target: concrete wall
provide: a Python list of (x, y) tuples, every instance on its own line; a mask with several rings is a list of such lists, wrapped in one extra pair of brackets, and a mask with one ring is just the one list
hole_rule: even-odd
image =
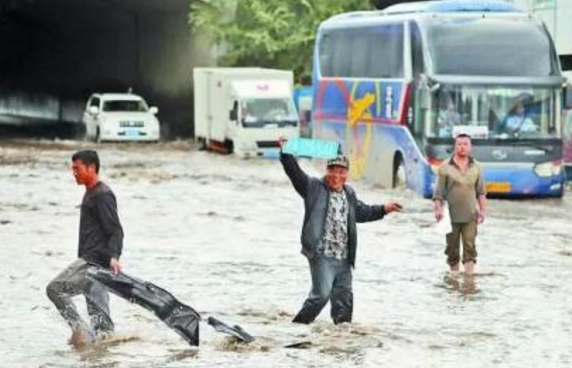
[(194, 66), (214, 65), (215, 61), (211, 54), (209, 46), (196, 36), (191, 35), (187, 23), (186, 13), (174, 12), (163, 16), (159, 22), (153, 14), (141, 16), (141, 31), (140, 66), (142, 86), (155, 101), (161, 111), (168, 110), (170, 114), (168, 118), (173, 122), (169, 126), (171, 135), (188, 136), (192, 133), (192, 70)]

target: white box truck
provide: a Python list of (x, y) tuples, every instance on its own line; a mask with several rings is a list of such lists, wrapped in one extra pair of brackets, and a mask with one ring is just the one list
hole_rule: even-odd
[(280, 136), (290, 139), (299, 136), (299, 123), (293, 100), (293, 71), (259, 68), (236, 68), (195, 68), (193, 72), (194, 84), (194, 116), (195, 138), (204, 148), (226, 152), (233, 152), (241, 156), (261, 156), (275, 154), (278, 148), (277, 141)]

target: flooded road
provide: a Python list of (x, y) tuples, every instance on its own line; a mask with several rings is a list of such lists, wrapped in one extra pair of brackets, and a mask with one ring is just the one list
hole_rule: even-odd
[[(0, 367), (70, 367), (459, 367), (570, 367), (572, 363), (572, 245), (570, 238), (572, 194), (561, 200), (489, 201), (489, 218), (479, 230), (478, 246), (480, 258), (474, 283), (447, 276), (443, 238), (433, 230), (432, 203), (406, 191), (391, 191), (352, 182), (361, 200), (371, 203), (399, 200), (405, 207), (404, 213), (391, 215), (380, 222), (359, 225), (359, 245), (354, 281), (354, 325), (333, 326), (329, 318), (329, 305), (314, 325), (302, 326), (289, 323), (310, 289), (307, 261), (300, 253), (299, 236), (304, 207), (276, 160), (244, 160), (196, 151), (186, 143), (147, 145), (103, 145), (98, 148), (102, 161), (102, 177), (116, 193), (125, 234), (123, 263), (126, 273), (152, 281), (207, 316), (211, 315), (242, 327), (258, 339), (250, 346), (236, 345), (204, 323), (201, 327), (201, 348), (193, 349), (145, 309), (112, 296), (111, 306), (117, 333), (116, 339), (78, 352), (66, 344), (70, 331), (45, 295), (45, 285), (76, 257), (79, 209), (84, 189), (76, 185), (69, 169), (69, 158), (75, 150), (89, 145), (76, 142), (2, 142), (0, 146)], [(306, 160), (301, 164), (311, 174), (320, 175), (319, 166)], [(285, 349), (283, 345), (301, 343), (297, 349)]]

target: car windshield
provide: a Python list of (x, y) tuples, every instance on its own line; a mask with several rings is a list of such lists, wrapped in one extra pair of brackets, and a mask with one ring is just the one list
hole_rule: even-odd
[(431, 116), (427, 134), (431, 137), (448, 138), (460, 133), (467, 133), (475, 138), (522, 139), (540, 139), (557, 138), (559, 134), (555, 117), (556, 93), (554, 89), (544, 88), (519, 88), (460, 86), (442, 86), (433, 96), (430, 114)]
[(269, 124), (282, 123), (286, 122), (295, 124), (297, 120), (297, 116), (292, 105), (291, 99), (248, 99), (241, 102), (241, 112), (242, 122), (244, 126), (252, 125)]
[(143, 100), (109, 100), (104, 102), (103, 111), (110, 112), (144, 112), (148, 111), (148, 107)]

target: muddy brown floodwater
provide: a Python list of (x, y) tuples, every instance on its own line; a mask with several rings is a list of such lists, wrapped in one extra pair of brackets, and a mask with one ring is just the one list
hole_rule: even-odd
[[(117, 334), (113, 340), (79, 351), (67, 346), (68, 329), (45, 295), (45, 285), (75, 257), (82, 188), (76, 185), (69, 170), (69, 157), (74, 150), (90, 145), (79, 142), (0, 142), (0, 368), (60, 367), (393, 367), (572, 367), (572, 247), (570, 236), (572, 198), (568, 193), (562, 200), (490, 201), (489, 218), (479, 230), (478, 246), (480, 257), (474, 282), (448, 277), (443, 253), (444, 239), (435, 232), (430, 202), (410, 192), (385, 190), (360, 183), (353, 183), (361, 200), (372, 203), (393, 199), (404, 203), (405, 211), (375, 223), (359, 225), (358, 263), (354, 275), (354, 325), (333, 326), (326, 309), (313, 326), (292, 325), (290, 321), (310, 289), (307, 262), (299, 252), (299, 234), (302, 218), (302, 202), (291, 187), (277, 160), (246, 160), (200, 152), (185, 142), (151, 145), (101, 145), (102, 177), (116, 192), (125, 233), (123, 264), (127, 273), (151, 281), (167, 289), (206, 316), (212, 315), (244, 328), (258, 339), (249, 347), (234, 343), (205, 324), (201, 326), (201, 348), (193, 349), (146, 310), (112, 296), (112, 308)], [(315, 176), (320, 173), (318, 164), (303, 160), (302, 166)], [(296, 350), (282, 347), (294, 343), (300, 343)]]

